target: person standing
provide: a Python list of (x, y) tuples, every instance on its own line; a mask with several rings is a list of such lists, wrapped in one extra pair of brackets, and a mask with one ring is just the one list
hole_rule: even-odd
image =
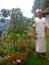
[(35, 35), (35, 42), (36, 50), (38, 57), (40, 57), (41, 53), (44, 59), (49, 60), (49, 59), (46, 54), (46, 45), (45, 36), (48, 37), (47, 31), (47, 27), (48, 25), (45, 18), (42, 16), (42, 10), (38, 9), (36, 11), (37, 17), (35, 17), (34, 21), (35, 19), (35, 23), (33, 24)]

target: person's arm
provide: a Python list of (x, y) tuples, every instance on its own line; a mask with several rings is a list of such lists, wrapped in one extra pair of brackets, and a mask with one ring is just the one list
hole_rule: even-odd
[(34, 31), (35, 39), (36, 41), (36, 29), (37, 23), (36, 22), (36, 18), (34, 18), (33, 30)]
[(36, 27), (34, 27), (34, 32), (36, 35)]
[(49, 35), (48, 37), (47, 27), (46, 26), (45, 29), (45, 34), (48, 39)]
[(34, 30), (35, 38), (36, 40), (36, 27), (34, 27)]
[(48, 39), (49, 36), (48, 35), (47, 26), (48, 28), (48, 23), (46, 22), (48, 22), (45, 18), (45, 35)]

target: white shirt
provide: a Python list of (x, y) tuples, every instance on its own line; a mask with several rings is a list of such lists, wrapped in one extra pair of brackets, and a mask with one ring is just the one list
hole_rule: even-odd
[(45, 37), (45, 27), (47, 27), (48, 26), (46, 22), (46, 20), (43, 16), (41, 19), (37, 17), (35, 19), (35, 24), (34, 22), (33, 26), (36, 27), (36, 32), (37, 36), (36, 34), (37, 38), (41, 38)]

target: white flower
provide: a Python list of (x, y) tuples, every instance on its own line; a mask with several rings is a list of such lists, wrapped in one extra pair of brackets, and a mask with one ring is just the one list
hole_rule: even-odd
[(21, 60), (19, 59), (15, 60), (19, 63), (21, 63)]
[(0, 55), (0, 60), (2, 60), (2, 57)]
[(6, 58), (7, 59), (8, 59), (7, 55)]
[(15, 64), (15, 61), (13, 61), (13, 64)]

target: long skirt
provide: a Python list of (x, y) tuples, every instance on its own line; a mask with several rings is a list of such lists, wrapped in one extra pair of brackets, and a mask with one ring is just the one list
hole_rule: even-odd
[(46, 53), (46, 43), (45, 38), (39, 38), (41, 39), (36, 39), (36, 44), (35, 42), (36, 48), (36, 52), (42, 53)]

